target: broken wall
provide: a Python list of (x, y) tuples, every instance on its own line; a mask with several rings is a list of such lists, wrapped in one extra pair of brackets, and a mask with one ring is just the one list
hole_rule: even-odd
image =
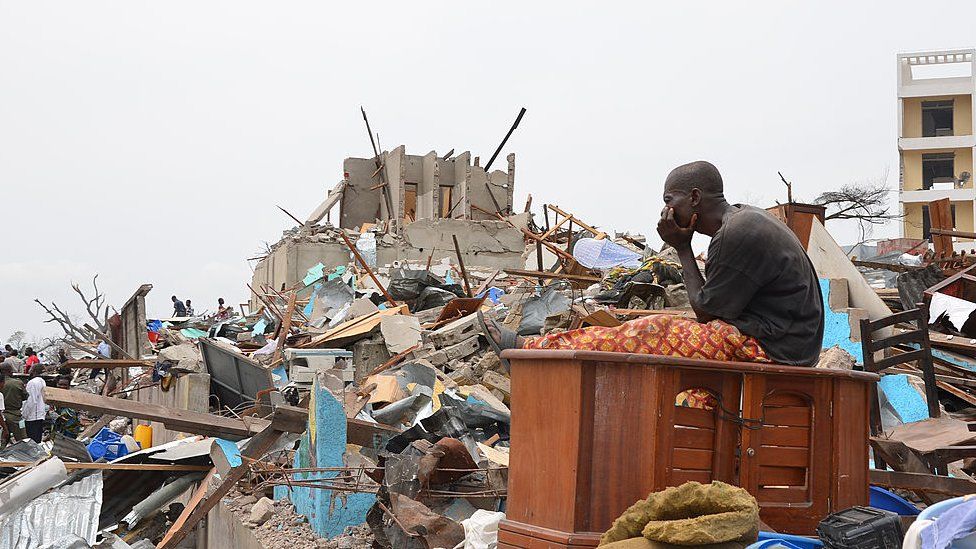
[(379, 176), (371, 176), (376, 170), (375, 159), (347, 158), (343, 164), (344, 177), (347, 182), (340, 204), (339, 226), (345, 228), (353, 228), (359, 226), (364, 222), (371, 222), (381, 217), (385, 206), (380, 206), (384, 202), (381, 190), (370, 190), (374, 186), (379, 184)]
[[(377, 264), (381, 267), (403, 260), (427, 261), (433, 248), (433, 261), (445, 258), (456, 264), (452, 235), (457, 235), (465, 266), (470, 268), (479, 267), (494, 269), (521, 268), (525, 266), (522, 256), (525, 250), (524, 235), (518, 230), (501, 221), (473, 221), (457, 219), (418, 220), (404, 226), (400, 240), (389, 235), (377, 237)], [(251, 285), (258, 291), (264, 284), (279, 289), (284, 285), (289, 288), (299, 283), (305, 276), (308, 270), (320, 262), (329, 270), (339, 265), (347, 265), (352, 262), (349, 251), (343, 242), (335, 240), (305, 240), (295, 239), (279, 244), (271, 254), (260, 261), (255, 267)], [(259, 300), (251, 293), (250, 302), (253, 311), (260, 306)]]
[[(203, 373), (192, 373), (175, 378), (169, 390), (165, 392), (155, 385), (133, 391), (132, 398), (138, 402), (197, 412), (209, 413), (210, 375)], [(170, 442), (186, 436), (183, 432), (169, 430), (160, 422), (150, 422), (143, 420), (134, 420), (134, 424), (149, 424), (152, 428), (153, 446)]]
[[(316, 468), (343, 467), (347, 441), (346, 415), (342, 403), (326, 388), (323, 376), (319, 374), (315, 379), (310, 396), (308, 428), (303, 435), (293, 463), (295, 468)], [(274, 490), (275, 499), (289, 498), (294, 505), (297, 513), (307, 516), (309, 524), (315, 532), (324, 537), (331, 538), (340, 535), (347, 526), (355, 526), (365, 522), (367, 512), (376, 500), (375, 493), (359, 493), (298, 486), (293, 487), (277, 486)], [(317, 473), (298, 473), (293, 476), (294, 480), (311, 480), (337, 477), (340, 473), (332, 471)]]
[(220, 501), (207, 515), (206, 530), (206, 549), (264, 549), (264, 545), (256, 538), (252, 530), (243, 524), (243, 522), (228, 509), (224, 502)]
[(153, 352), (148, 338), (145, 297), (153, 287), (151, 284), (142, 284), (122, 307), (120, 311), (122, 340), (120, 346), (129, 356), (139, 359), (152, 356)]
[(484, 221), (474, 222), (466, 220), (446, 219), (417, 221), (404, 227), (402, 233), (403, 240), (398, 258), (408, 260), (426, 260), (433, 249), (435, 261), (441, 258), (448, 258), (457, 264), (452, 235), (456, 235), (466, 268), (483, 267), (495, 269), (518, 268), (523, 264), (521, 257), (525, 250), (524, 236), (520, 231), (500, 221)]

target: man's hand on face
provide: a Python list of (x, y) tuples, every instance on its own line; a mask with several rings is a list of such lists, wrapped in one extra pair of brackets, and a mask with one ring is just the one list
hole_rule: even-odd
[(673, 208), (669, 207), (665, 207), (663, 211), (657, 227), (658, 232), (663, 241), (678, 250), (690, 247), (695, 225), (697, 220), (697, 214), (693, 214), (688, 227), (682, 227), (675, 222)]

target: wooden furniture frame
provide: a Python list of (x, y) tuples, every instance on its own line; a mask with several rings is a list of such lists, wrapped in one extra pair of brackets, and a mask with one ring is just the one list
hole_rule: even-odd
[[(507, 518), (500, 527), (499, 548), (560, 548), (596, 546), (600, 536), (625, 509), (651, 492), (693, 480), (703, 482), (719, 480), (744, 487), (759, 500), (762, 520), (780, 532), (811, 534), (820, 520), (829, 513), (868, 502), (868, 397), (878, 375), (864, 372), (589, 351), (508, 350), (502, 354), (512, 362), (512, 455), (510, 464)], [(713, 410), (676, 406), (676, 397), (691, 388), (708, 389), (720, 404)]]
[[(860, 319), (860, 328), (864, 369), (868, 372), (881, 373), (886, 369), (910, 362), (917, 362), (923, 375), (929, 416), (935, 418), (940, 416), (937, 385), (933, 364), (928, 328), (928, 306), (919, 303), (918, 308), (894, 314), (878, 320)], [(875, 332), (899, 323), (914, 323), (915, 329), (879, 339), (874, 339)], [(876, 437), (881, 431), (880, 413), (875, 386), (871, 407), (871, 434)], [(916, 349), (876, 360), (874, 354), (897, 345), (914, 345)]]

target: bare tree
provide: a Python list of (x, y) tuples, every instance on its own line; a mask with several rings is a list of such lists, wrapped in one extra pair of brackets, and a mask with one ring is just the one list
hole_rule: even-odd
[[(106, 297), (97, 287), (97, 274), (92, 278), (93, 297), (89, 298), (77, 283), (72, 283), (72, 288), (78, 295), (85, 308), (85, 312), (92, 320), (96, 328), (103, 333), (108, 333), (108, 318), (114, 309), (106, 305)], [(63, 330), (66, 338), (81, 342), (89, 341), (91, 337), (88, 330), (81, 326), (74, 316), (62, 309), (53, 301), (48, 305), (35, 297), (35, 302), (51, 317), (45, 323), (57, 323)]]
[(886, 185), (888, 170), (879, 179), (853, 183), (842, 186), (839, 190), (823, 192), (815, 199), (814, 203), (828, 207), (824, 220), (855, 220), (859, 226), (861, 237), (861, 242), (865, 241), (874, 226), (883, 225), (892, 220), (901, 219), (903, 215), (892, 211), (889, 202), (890, 189)]

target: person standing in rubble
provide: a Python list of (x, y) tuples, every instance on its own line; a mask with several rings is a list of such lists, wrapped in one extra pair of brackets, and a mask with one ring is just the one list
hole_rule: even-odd
[(3, 361), (2, 364), (9, 367), (12, 373), (20, 373), (25, 371), (24, 361), (19, 358), (15, 350), (11, 350), (6, 353), (6, 357)]
[[(720, 172), (709, 162), (699, 161), (677, 167), (666, 178), (663, 195), (664, 207), (656, 229), (663, 240), (677, 251), (690, 303), (697, 319), (693, 320), (665, 314), (645, 316), (614, 327), (590, 327), (525, 339), (479, 317), (494, 348), (573, 349), (653, 354), (723, 361), (773, 362), (788, 365), (813, 366), (819, 358), (824, 330), (823, 300), (817, 275), (806, 251), (792, 231), (768, 212), (750, 206), (727, 203)], [(695, 232), (711, 237), (704, 277), (700, 270), (690, 243)]]
[(171, 297), (174, 307), (173, 317), (183, 317), (187, 316), (186, 312), (186, 308), (183, 302), (179, 300), (177, 296), (174, 295)]
[(194, 316), (194, 312), (191, 304), (191, 300), (188, 298), (185, 302), (185, 309), (186, 315), (191, 317)]
[(225, 306), (225, 302), (222, 297), (218, 299), (218, 305), (216, 317), (219, 320), (227, 318), (229, 315), (229, 308)]
[(25, 363), (25, 367), (29, 372), (29, 369), (41, 361), (32, 347), (27, 347), (25, 351), (26, 358)]
[(26, 385), (26, 397), (22, 406), (22, 412), (27, 436), (39, 444), (42, 440), (44, 425), (47, 409), (44, 399), (44, 389), (46, 384), (41, 375), (44, 368), (40, 365), (35, 365), (30, 373), (31, 378)]
[[(10, 434), (8, 426), (5, 422), (0, 422), (0, 436), (0, 440), (4, 443), (1, 445), (5, 447), (10, 438)], [(2, 391), (6, 381), (8, 381), (4, 374), (0, 371), (0, 413), (5, 413), (6, 406)]]
[(13, 376), (12, 370), (6, 365), (0, 365), (0, 398), (4, 404), (3, 409), (3, 422), (5, 429), (2, 441), (4, 446), (9, 443), (26, 438), (24, 428), (21, 424), (23, 419), (21, 408), (27, 396), (24, 383)]

